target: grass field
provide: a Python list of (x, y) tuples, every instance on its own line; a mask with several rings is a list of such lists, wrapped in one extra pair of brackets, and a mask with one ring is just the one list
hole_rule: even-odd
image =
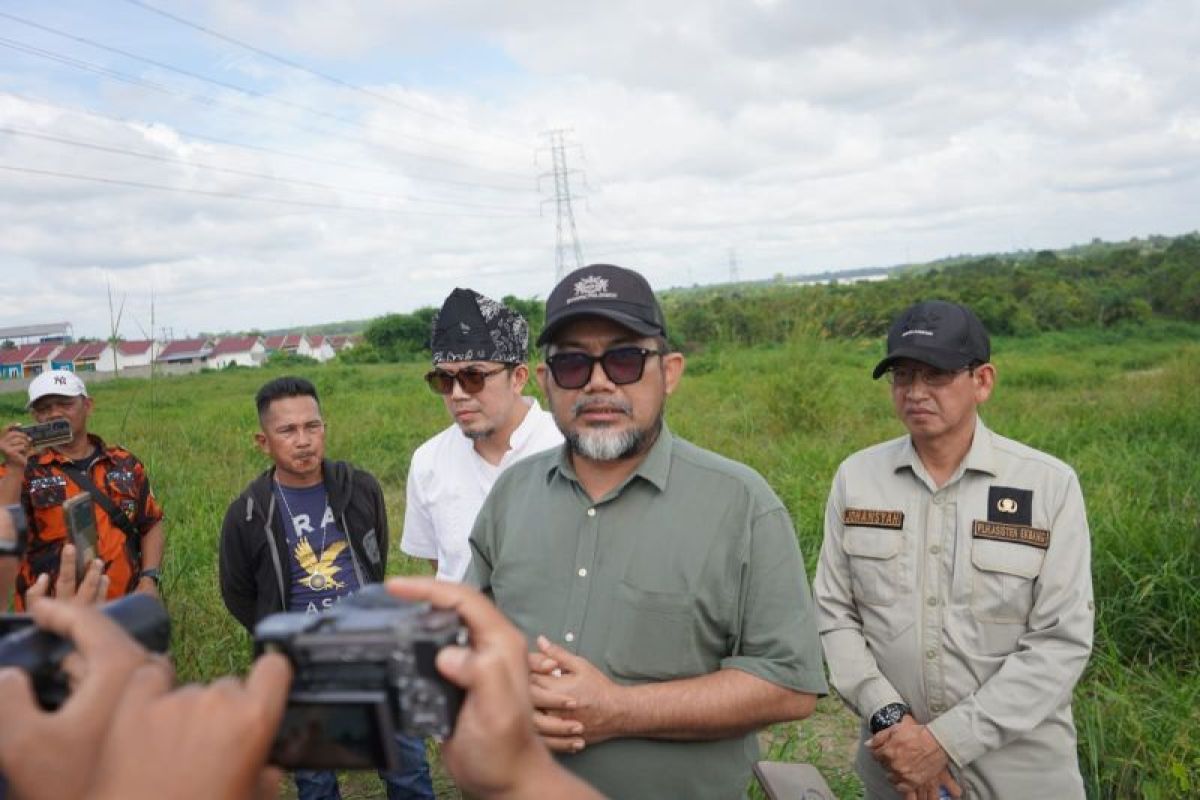
[[(1200, 747), (1193, 732), (1200, 727), (1200, 413), (1200, 327), (1160, 324), (1126, 330), (1062, 333), (994, 342), (999, 388), (982, 413), (992, 429), (1058, 456), (1077, 468), (1088, 504), (1098, 616), (1095, 653), (1076, 695), (1079, 755), (1091, 798), (1184, 797), (1200, 792)], [(173, 653), (182, 679), (207, 679), (246, 668), (248, 639), (222, 606), (217, 586), (216, 555), (220, 523), (226, 505), (266, 463), (253, 447), (253, 393), (277, 368), (97, 384), (93, 430), (142, 456), (169, 519), (164, 594), (174, 622)], [(886, 389), (868, 378), (881, 344), (800, 337), (771, 348), (714, 350), (690, 357), (683, 384), (667, 415), (674, 431), (693, 441), (751, 465), (763, 473), (791, 510), (811, 575), (819, 549), (824, 502), (836, 464), (852, 451), (903, 432), (891, 413)], [(375, 473), (385, 488), (393, 534), (389, 573), (424, 572), (424, 567), (403, 557), (397, 549), (408, 460), (415, 446), (448, 423), (441, 405), (420, 380), (425, 364), (292, 368), (314, 380), (323, 395), (330, 456), (351, 460)], [(834, 699), (825, 699), (811, 720), (777, 727), (769, 734), (773, 756), (815, 762), (841, 797), (855, 796), (857, 784), (850, 767), (855, 724)], [(23, 396), (0, 394), (0, 420), (23, 418)], [(353, 797), (380, 796), (374, 777), (354, 783)], [(447, 797), (457, 796), (443, 778), (438, 779)]]

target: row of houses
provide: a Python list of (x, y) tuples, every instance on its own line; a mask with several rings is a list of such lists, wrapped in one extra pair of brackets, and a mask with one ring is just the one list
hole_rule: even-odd
[(29, 378), (51, 369), (63, 369), (79, 372), (121, 372), (148, 368), (153, 364), (197, 368), (222, 368), (232, 365), (258, 367), (273, 353), (279, 352), (314, 358), (320, 362), (328, 361), (341, 351), (354, 346), (358, 337), (346, 335), (329, 336), (301, 334), (286, 334), (273, 336), (207, 337), (161, 342), (147, 340), (118, 342), (115, 347), (107, 342), (60, 343), (50, 342), (27, 344), (0, 350), (0, 379)]

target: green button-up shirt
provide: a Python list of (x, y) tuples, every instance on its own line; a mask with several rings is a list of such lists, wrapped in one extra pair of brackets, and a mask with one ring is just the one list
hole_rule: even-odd
[[(586, 659), (619, 684), (637, 684), (687, 678), (728, 668), (739, 669), (789, 689), (816, 694), (827, 692), (811, 598), (798, 545), (787, 510), (760, 475), (749, 468), (673, 437), (665, 427), (633, 475), (597, 503), (581, 488), (565, 448), (551, 450), (514, 465), (499, 478), (479, 514), (471, 536), (473, 559), (466, 580), (490, 594), (498, 606), (531, 640), (540, 633)], [(726, 800), (741, 796), (759, 751), (755, 734), (702, 742), (632, 739), (609, 740), (562, 759), (563, 764), (612, 798), (677, 798)]]
[[(1076, 754), (1076, 734), (1071, 713), (1071, 692), (1089, 658), (1094, 622), (1089, 533), (1082, 494), (1074, 471), (1060, 460), (994, 433), (977, 421), (971, 448), (954, 475), (940, 488), (934, 484), (907, 436), (856, 453), (841, 465), (833, 482), (826, 513), (824, 543), (814, 584), (821, 635), (833, 682), (841, 695), (865, 718), (888, 703), (904, 701), (949, 754), (951, 771), (970, 800), (997, 798), (1081, 799), (1084, 795)], [(870, 798), (897, 798), (878, 762), (861, 746), (856, 764)]]

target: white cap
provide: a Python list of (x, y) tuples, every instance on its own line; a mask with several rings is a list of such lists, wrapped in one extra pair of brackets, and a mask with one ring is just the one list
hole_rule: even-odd
[(28, 388), (28, 409), (39, 399), (45, 396), (62, 396), (71, 397), (78, 396), (89, 397), (84, 382), (73, 372), (65, 370), (50, 370), (42, 373), (33, 379)]

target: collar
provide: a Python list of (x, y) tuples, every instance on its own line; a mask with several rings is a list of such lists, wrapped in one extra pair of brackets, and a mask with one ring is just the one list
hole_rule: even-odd
[[(633, 472), (614, 490), (613, 495), (619, 494), (634, 478), (640, 478), (650, 483), (661, 492), (666, 490), (668, 481), (673, 451), (674, 438), (664, 420), (654, 443)], [(556, 473), (565, 479), (578, 484), (579, 480), (571, 462), (571, 452), (569, 444), (564, 443), (559, 450), (558, 458), (552, 461), (547, 472), (547, 480), (552, 479)]]
[[(984, 424), (978, 413), (971, 446), (950, 482), (967, 471), (981, 472), (994, 476), (998, 475), (998, 470), (992, 432)], [(912, 442), (911, 436), (904, 436), (901, 447), (896, 450), (892, 465), (894, 473), (906, 468), (922, 475), (924, 468)]]
[(526, 396), (521, 398), (527, 408), (525, 415), (518, 427), (510, 434), (509, 450), (517, 450), (523, 447), (533, 434), (537, 423), (535, 417), (544, 413), (535, 398)]
[[(47, 449), (37, 456), (36, 464), (46, 466), (57, 464), (63, 464), (74, 463), (74, 460), (67, 457), (56, 449), (52, 447)], [(94, 447), (98, 449), (99, 454), (97, 460), (105, 458), (108, 454), (108, 450), (104, 442), (99, 436), (89, 433), (87, 436), (89, 441)]]

